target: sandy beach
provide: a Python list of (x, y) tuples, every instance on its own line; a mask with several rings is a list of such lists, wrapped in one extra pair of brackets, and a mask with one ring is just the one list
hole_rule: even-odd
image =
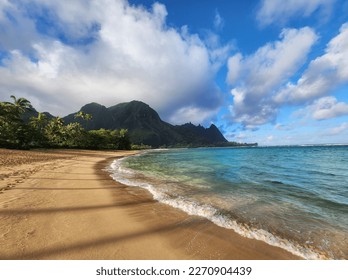
[(206, 219), (195, 216), (190, 216), (181, 211), (153, 200), (150, 194), (144, 189), (126, 186), (114, 181), (104, 169), (116, 158), (134, 154), (134, 151), (80, 151), (74, 150), (22, 151), (0, 150), (0, 259), (116, 259), (128, 260), (135, 259), (260, 259), (299, 259), (283, 249), (271, 246), (263, 242), (245, 238), (230, 230), (218, 227)]

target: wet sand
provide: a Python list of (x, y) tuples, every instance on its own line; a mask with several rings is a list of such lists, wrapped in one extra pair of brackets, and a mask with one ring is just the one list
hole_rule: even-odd
[(283, 249), (271, 246), (263, 242), (242, 237), (230, 230), (218, 227), (206, 219), (195, 216), (190, 216), (179, 210), (153, 200), (150, 194), (144, 189), (126, 186), (114, 181), (104, 169), (116, 158), (133, 154), (136, 152), (119, 151), (115, 152), (107, 151), (54, 150), (44, 151), (12, 151), (0, 149), (0, 259), (98, 259), (103, 260), (164, 259), (299, 259)]

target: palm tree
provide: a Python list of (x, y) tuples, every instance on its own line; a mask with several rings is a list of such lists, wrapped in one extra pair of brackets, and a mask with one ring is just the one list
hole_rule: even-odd
[(60, 146), (63, 144), (65, 136), (64, 126), (64, 122), (62, 118), (60, 117), (56, 117), (52, 119), (51, 119), (45, 128), (45, 134), (47, 137), (51, 145), (56, 146)]
[(47, 116), (44, 113), (38, 112), (38, 116), (36, 117), (32, 117), (30, 120), (30, 125), (37, 129), (40, 129), (46, 125), (48, 120)]
[(24, 112), (31, 109), (32, 107), (30, 103), (27, 99), (23, 98), (17, 98), (11, 94), (11, 98), (13, 99), (13, 103), (9, 102), (1, 102), (0, 107), (1, 108), (0, 113), (0, 140), (0, 144), (6, 147), (17, 147), (21, 148), (25, 147), (28, 143), (28, 133), (27, 126), (21, 118)]
[(31, 105), (30, 101), (22, 97), (17, 99), (14, 95), (9, 96), (13, 99), (13, 103), (11, 103), (19, 114), (23, 114), (26, 111), (32, 109), (32, 105)]
[(29, 122), (29, 126), (32, 128), (31, 133), (33, 142), (37, 145), (40, 146), (44, 145), (47, 140), (46, 136), (45, 135), (45, 128), (48, 122), (48, 120), (47, 116), (43, 113), (41, 113), (39, 112), (37, 117), (32, 117)]
[(5, 120), (9, 115), (11, 111), (11, 104), (8, 102), (0, 102), (0, 119), (1, 119)]
[(74, 115), (75, 120), (77, 118), (81, 118), (81, 119), (86, 121), (86, 128), (88, 131), (88, 125), (90, 120), (92, 120), (92, 115), (87, 113), (82, 112), (84, 111), (80, 111)]
[(92, 119), (92, 115), (87, 113), (82, 112), (84, 111), (80, 111), (74, 115), (74, 118), (79, 118), (79, 117), (83, 119), (84, 120), (88, 121)]

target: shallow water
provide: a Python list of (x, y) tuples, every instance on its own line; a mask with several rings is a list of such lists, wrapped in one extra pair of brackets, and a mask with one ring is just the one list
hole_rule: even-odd
[(189, 214), (203, 216), (220, 226), (229, 228), (246, 237), (257, 239), (282, 248), (307, 259), (348, 259), (348, 146), (312, 146), (306, 147), (209, 148), (165, 150), (148, 152), (143, 154), (114, 161), (110, 168), (113, 178), (123, 183), (148, 189), (157, 200), (183, 210)]

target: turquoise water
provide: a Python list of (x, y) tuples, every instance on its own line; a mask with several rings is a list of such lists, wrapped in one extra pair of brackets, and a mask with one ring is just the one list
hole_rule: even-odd
[(220, 226), (228, 228), (246, 237), (257, 239), (282, 248), (307, 259), (348, 259), (348, 146), (308, 146), (306, 147), (266, 147), (244, 148), (215, 148), (183, 149), (154, 151), (116, 161), (111, 165), (112, 175), (114, 179), (126, 184), (145, 188), (149, 190), (157, 200), (183, 210), (192, 215), (204, 216)]

